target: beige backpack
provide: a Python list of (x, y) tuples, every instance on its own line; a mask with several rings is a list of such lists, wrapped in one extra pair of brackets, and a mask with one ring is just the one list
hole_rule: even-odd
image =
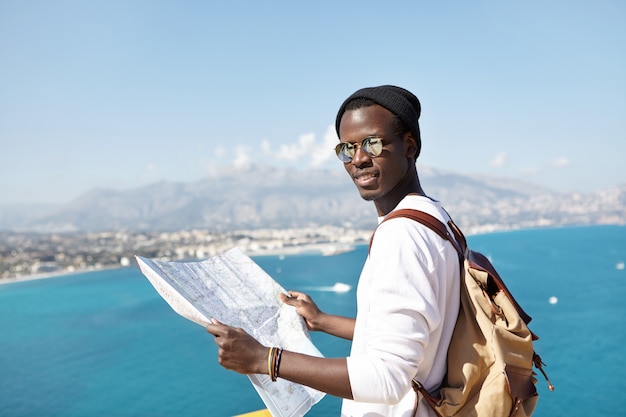
[(451, 236), (444, 224), (431, 215), (416, 210), (404, 209), (391, 212), (384, 220), (399, 217), (407, 217), (427, 226), (445, 240), (450, 241), (457, 251), (461, 262), (461, 303), (458, 317), (448, 351), (447, 362), (447, 373), (442, 384), (435, 395), (426, 391), (419, 381), (413, 380), (413, 387), (417, 394), (414, 415), (417, 411), (418, 399), (421, 394), (439, 417), (458, 416), (473, 416), (480, 417), (511, 416), (522, 417), (531, 416), (537, 404), (538, 396), (533, 365), (542, 372), (548, 383), (549, 391), (554, 389), (542, 368), (543, 362), (533, 349), (533, 341), (538, 339), (526, 325), (532, 320), (517, 303), (488, 259), (483, 255), (467, 248), (465, 237), (451, 220), (449, 225), (455, 236)]

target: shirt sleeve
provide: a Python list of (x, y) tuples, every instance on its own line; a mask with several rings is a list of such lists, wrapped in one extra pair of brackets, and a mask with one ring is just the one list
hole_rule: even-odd
[(431, 231), (411, 220), (399, 218), (390, 220), (381, 225), (376, 232), (364, 271), (367, 280), (365, 296), (367, 308), (363, 316), (357, 319), (366, 320), (363, 338), (360, 342), (364, 347), (357, 355), (348, 357), (348, 371), (355, 401), (394, 404), (404, 397), (410, 388), (410, 380), (415, 376), (423, 362), (425, 348), (429, 342), (431, 331), (441, 325), (442, 315), (438, 301), (439, 285), (436, 272), (438, 259), (437, 253), (442, 250), (443, 241)]

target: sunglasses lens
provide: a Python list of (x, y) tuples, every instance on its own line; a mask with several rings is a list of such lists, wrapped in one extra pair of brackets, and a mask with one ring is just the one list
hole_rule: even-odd
[(383, 144), (381, 138), (366, 138), (362, 144), (362, 149), (371, 157), (375, 157), (379, 156), (382, 152), (383, 148)]
[(346, 163), (351, 161), (353, 157), (355, 152), (355, 148), (353, 144), (347, 143), (340, 143), (334, 148), (338, 158), (343, 162)]
[[(367, 137), (362, 142), (360, 146), (363, 151), (370, 157), (377, 157), (382, 153), (383, 147), (382, 139), (378, 137)], [(358, 144), (343, 142), (336, 145), (335, 150), (338, 158), (345, 163), (349, 163), (355, 155)]]

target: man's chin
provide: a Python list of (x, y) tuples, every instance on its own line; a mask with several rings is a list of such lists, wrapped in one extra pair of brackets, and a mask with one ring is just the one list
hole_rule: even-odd
[(358, 189), (358, 190), (362, 199), (366, 201), (372, 201), (376, 200), (379, 196), (377, 191), (375, 190), (366, 190), (359, 188)]

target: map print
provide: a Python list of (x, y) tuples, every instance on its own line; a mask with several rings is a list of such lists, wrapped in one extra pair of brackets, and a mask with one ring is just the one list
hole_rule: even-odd
[[(204, 327), (214, 318), (227, 325), (242, 328), (265, 346), (276, 346), (291, 351), (317, 356), (322, 356), (310, 339), (303, 319), (296, 312), (294, 308), (283, 303), (278, 294), (287, 292), (253, 261), (240, 250), (236, 248), (206, 260), (197, 262), (168, 262), (136, 256), (137, 261), (142, 272), (157, 291), (178, 314)], [(269, 375), (247, 375), (273, 417), (303, 417), (312, 406), (324, 397), (324, 393), (282, 379), (272, 382)]]

